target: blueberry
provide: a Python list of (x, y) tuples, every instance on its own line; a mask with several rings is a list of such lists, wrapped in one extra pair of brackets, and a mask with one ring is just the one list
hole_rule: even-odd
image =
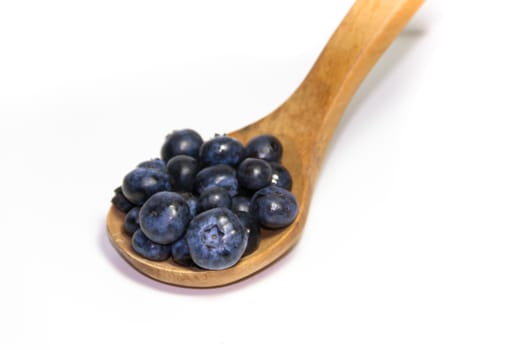
[(232, 266), (239, 261), (246, 248), (248, 239), (248, 234), (237, 216), (227, 208), (215, 208), (197, 215), (190, 223), (187, 230), (186, 237), (191, 257), (195, 264), (205, 269), (216, 270), (221, 270)]
[(264, 134), (256, 137), (250, 140), (246, 146), (245, 151), (245, 157), (251, 157), (256, 158), (263, 159), (269, 162), (278, 162), (281, 160), (283, 149), (281, 142), (275, 136)]
[(298, 209), (297, 201), (294, 195), (290, 192), (280, 187), (271, 185), (256, 192), (252, 198), (251, 203), (251, 214), (256, 218), (257, 218), (261, 225), (268, 228), (281, 228), (287, 226), (292, 223), (297, 215)]
[(136, 230), (140, 228), (138, 219), (138, 215), (140, 210), (140, 207), (136, 206), (138, 207), (133, 207), (127, 214), (125, 217), (123, 226), (124, 232), (131, 236)]
[(260, 227), (258, 222), (253, 216), (248, 213), (244, 212), (236, 212), (235, 214), (237, 215), (240, 221), (248, 233), (248, 241), (246, 249), (243, 256), (249, 255), (258, 248), (260, 241)]
[(126, 213), (134, 207), (134, 204), (127, 200), (122, 191), (122, 187), (119, 187), (114, 190), (114, 195), (111, 201), (114, 206), (120, 211)]
[(288, 170), (281, 164), (276, 162), (271, 162), (272, 172), (272, 176), (271, 183), (276, 186), (283, 188), (290, 191), (293, 183), (292, 178)]
[(197, 206), (198, 198), (193, 195), (192, 193), (186, 192), (184, 193), (182, 193), (181, 196), (185, 199), (187, 204), (189, 208), (190, 213), (190, 217), (193, 218), (197, 213)]
[(167, 244), (175, 242), (178, 238), (182, 237), (190, 219), (190, 211), (185, 199), (180, 195), (174, 192), (159, 192), (150, 197), (144, 204), (141, 209), (139, 215), (139, 220), (140, 226), (146, 236), (151, 240), (160, 244)]
[(174, 130), (171, 134), (167, 135), (164, 143), (161, 149), (161, 157), (166, 163), (173, 157), (181, 154), (188, 155), (192, 157), (197, 158), (199, 154), (199, 150), (203, 142), (202, 138), (198, 133), (193, 130), (189, 129), (185, 129), (181, 130)]
[(263, 160), (254, 158), (245, 158), (239, 165), (237, 169), (237, 178), (240, 185), (250, 190), (257, 190), (270, 185), (272, 178), (272, 169), (269, 163)]
[(236, 175), (236, 171), (230, 166), (220, 164), (222, 165), (215, 165), (207, 167), (203, 169), (197, 173), (195, 183), (195, 189), (199, 194), (208, 188), (213, 187), (221, 187), (225, 188), (232, 197), (238, 193), (238, 183)]
[(137, 165), (137, 167), (141, 168), (145, 168), (154, 169), (164, 172), (168, 171), (166, 165), (164, 161), (158, 158), (150, 160), (142, 162)]
[(203, 143), (200, 149), (199, 154), (201, 161), (206, 165), (224, 164), (234, 166), (242, 159), (244, 149), (241, 143), (237, 140), (228, 136), (217, 136)]
[(233, 196), (232, 201), (231, 210), (235, 212), (250, 212), (250, 198), (249, 198), (245, 196), (238, 195), (234, 197)]
[(165, 245), (156, 243), (152, 241), (146, 237), (142, 230), (138, 229), (133, 233), (131, 241), (131, 245), (134, 251), (143, 257), (150, 260), (161, 261), (168, 259), (171, 253), (171, 245)]
[(231, 208), (232, 203), (232, 199), (228, 193), (224, 188), (220, 187), (212, 187), (203, 191), (200, 196), (198, 200), (197, 207), (197, 211), (202, 212), (214, 208), (223, 207), (227, 208)]
[(167, 171), (170, 178), (170, 182), (172, 186), (174, 191), (179, 192), (192, 192), (196, 175), (199, 170), (199, 166), (198, 161), (194, 158), (190, 156), (184, 155), (173, 156), (168, 162), (167, 165)]
[(167, 174), (158, 170), (149, 168), (136, 168), (126, 175), (123, 182), (122, 189), (124, 195), (130, 202), (136, 205), (141, 205), (152, 195), (158, 192), (170, 190), (169, 178)]
[(194, 265), (189, 252), (189, 248), (185, 236), (183, 236), (174, 243), (172, 244), (171, 249), (171, 253), (174, 261), (179, 265), (188, 267)]

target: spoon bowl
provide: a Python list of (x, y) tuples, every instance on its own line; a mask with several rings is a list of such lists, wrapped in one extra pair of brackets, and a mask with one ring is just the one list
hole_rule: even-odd
[(114, 207), (110, 208), (107, 218), (109, 238), (120, 254), (139, 271), (157, 280), (171, 284), (188, 287), (215, 287), (230, 284), (256, 273), (281, 257), (295, 245), (301, 235), (306, 219), (313, 189), (325, 151), (338, 122), (351, 98), (366, 75), (420, 6), (424, 0), (357, 0), (334, 33), (304, 81), (292, 95), (272, 113), (256, 122), (229, 134), (245, 144), (251, 138), (261, 134), (272, 134), (279, 138), (284, 147), (283, 162), (294, 179), (293, 192), (299, 204), (297, 219), (289, 226), (278, 230), (262, 230), (260, 244), (257, 250), (242, 259), (234, 266), (224, 270), (214, 271), (180, 266), (169, 260), (161, 262), (151, 261), (141, 257), (132, 250), (129, 236), (124, 233), (123, 224), (125, 215)]

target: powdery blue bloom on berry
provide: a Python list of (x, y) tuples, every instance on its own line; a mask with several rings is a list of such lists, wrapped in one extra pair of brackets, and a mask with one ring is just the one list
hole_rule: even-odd
[(147, 259), (157, 261), (162, 261), (168, 259), (171, 254), (171, 245), (164, 245), (156, 243), (152, 241), (144, 235), (143, 231), (139, 229), (133, 234), (131, 241), (131, 245), (134, 251), (141, 256)]
[(227, 190), (230, 196), (234, 196), (238, 193), (239, 187), (235, 169), (227, 165), (220, 164), (207, 167), (203, 169), (197, 174), (195, 182), (195, 190), (200, 194), (205, 190), (212, 187), (221, 187)]
[(198, 198), (191, 193), (189, 192), (185, 192), (180, 195), (186, 200), (186, 202), (189, 208), (191, 218), (193, 218), (196, 214), (197, 216), (197, 206)]
[(200, 160), (206, 165), (224, 164), (234, 166), (239, 163), (243, 156), (244, 152), (244, 148), (238, 140), (228, 136), (217, 136), (203, 143), (199, 152)]
[(282, 188), (275, 186), (268, 186), (256, 192), (252, 198), (251, 203), (251, 213), (259, 222), (262, 226), (273, 229), (285, 227), (292, 223), (296, 217), (298, 212), (298, 205), (295, 196), (290, 192)]
[(203, 269), (218, 270), (229, 268), (238, 262), (242, 256), (246, 248), (248, 240), (248, 234), (238, 217), (228, 209), (224, 208), (216, 208), (204, 212), (196, 216), (190, 223), (187, 230), (186, 237), (191, 257), (194, 263)]
[(180, 195), (174, 192), (160, 192), (155, 194), (144, 203), (139, 213), (139, 220), (140, 226), (145, 235), (151, 240), (160, 244), (171, 244), (184, 235), (185, 230), (190, 219), (190, 212), (185, 199)]
[(126, 175), (123, 181), (122, 191), (127, 200), (138, 206), (142, 205), (147, 199), (157, 192), (168, 191), (171, 189), (167, 173), (151, 168), (136, 168)]
[(155, 159), (154, 159), (142, 162), (137, 165), (138, 168), (144, 168), (155, 169), (166, 173), (167, 169), (166, 165), (163, 160), (162, 160), (158, 158)]

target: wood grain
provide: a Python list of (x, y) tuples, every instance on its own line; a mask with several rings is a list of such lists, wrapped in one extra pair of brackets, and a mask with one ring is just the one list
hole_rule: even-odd
[(329, 41), (304, 81), (286, 101), (267, 117), (229, 134), (244, 143), (254, 136), (265, 133), (275, 134), (281, 141), (285, 150), (282, 162), (289, 170), (294, 180), (293, 192), (299, 201), (299, 213), (295, 221), (287, 228), (275, 231), (263, 230), (260, 247), (233, 267), (220, 271), (211, 271), (181, 267), (170, 260), (163, 262), (150, 261), (140, 257), (131, 249), (129, 237), (123, 232), (124, 215), (112, 206), (106, 218), (110, 240), (122, 256), (139, 271), (157, 280), (171, 284), (189, 287), (215, 287), (229, 284), (249, 276), (262, 269), (281, 257), (297, 243), (305, 223), (313, 188), (328, 144), (344, 110), (360, 84), (379, 58), (422, 4), (424, 0), (357, 0)]

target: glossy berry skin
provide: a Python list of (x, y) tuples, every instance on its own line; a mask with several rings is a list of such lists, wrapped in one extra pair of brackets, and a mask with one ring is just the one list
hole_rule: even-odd
[(199, 213), (207, 210), (220, 207), (231, 208), (232, 203), (232, 199), (228, 193), (224, 188), (220, 187), (212, 187), (205, 190), (201, 193), (197, 203), (197, 210)]
[(168, 161), (167, 166), (167, 170), (173, 190), (177, 192), (192, 192), (196, 175), (199, 170), (199, 165), (198, 161), (194, 158), (190, 156), (184, 155), (178, 155), (173, 157)]
[(197, 215), (190, 223), (187, 230), (186, 237), (191, 257), (195, 264), (202, 268), (212, 270), (221, 270), (232, 266), (238, 262), (242, 256), (246, 248), (248, 240), (248, 234), (237, 216), (227, 208), (215, 208)]
[(199, 152), (200, 159), (204, 165), (209, 165), (224, 164), (234, 166), (238, 164), (242, 158), (244, 153), (244, 148), (238, 140), (228, 136), (217, 136), (203, 143)]
[(164, 143), (161, 149), (161, 157), (166, 163), (174, 156), (183, 154), (188, 155), (194, 158), (198, 157), (200, 148), (203, 142), (202, 137), (198, 133), (193, 130), (189, 129), (183, 129), (181, 130), (174, 130), (171, 134), (167, 135)]
[(125, 217), (123, 226), (124, 232), (131, 236), (136, 230), (140, 228), (139, 223), (138, 216), (140, 209), (140, 207), (133, 207), (126, 215)]
[(123, 181), (122, 190), (125, 197), (133, 204), (139, 206), (143, 204), (147, 199), (155, 193), (163, 191), (167, 191), (171, 189), (167, 173), (150, 168), (136, 168), (126, 175)]
[(267, 228), (274, 229), (285, 227), (292, 223), (297, 215), (298, 211), (298, 205), (295, 196), (290, 192), (282, 188), (275, 186), (268, 186), (256, 192), (252, 198), (251, 203), (251, 213), (259, 222), (263, 226)]
[(235, 214), (237, 215), (240, 221), (246, 230), (248, 234), (248, 241), (246, 249), (243, 255), (244, 256), (248, 255), (255, 251), (258, 247), (260, 242), (260, 227), (258, 222), (253, 216), (248, 213), (244, 212), (236, 212)]
[(185, 236), (183, 236), (174, 243), (172, 244), (171, 249), (171, 254), (174, 261), (179, 265), (188, 267), (191, 266), (195, 266), (192, 260), (189, 252), (189, 248)]
[(239, 165), (237, 169), (237, 178), (240, 185), (245, 188), (251, 190), (258, 190), (271, 184), (272, 176), (272, 169), (269, 163), (263, 160), (254, 158), (245, 158)]
[(290, 174), (288, 170), (280, 163), (273, 162), (270, 164), (272, 168), (271, 184), (285, 189), (291, 192), (293, 182)]
[(193, 218), (196, 214), (197, 216), (197, 206), (198, 198), (193, 195), (192, 193), (186, 192), (184, 193), (182, 193), (181, 196), (185, 199), (187, 204), (189, 208), (190, 213), (190, 217)]
[(235, 170), (231, 166), (219, 164), (207, 167), (203, 169), (196, 175), (195, 189), (199, 195), (201, 193), (205, 190), (212, 187), (221, 187), (227, 190), (230, 196), (235, 196), (238, 192), (239, 188)]
[(250, 198), (245, 196), (238, 195), (234, 197), (233, 196), (232, 201), (231, 210), (234, 212), (245, 212), (249, 213), (250, 211), (250, 204), (251, 200)]
[(191, 218), (189, 208), (184, 198), (180, 195), (174, 192), (159, 192), (150, 197), (143, 205), (139, 213), (139, 221), (141, 229), (148, 238), (154, 242), (161, 244), (171, 244), (184, 235), (185, 230)]
[(145, 168), (154, 169), (164, 172), (168, 171), (166, 165), (164, 161), (158, 158), (150, 160), (146, 161), (145, 161), (138, 164), (137, 167), (141, 168)]
[(245, 157), (249, 157), (261, 159), (265, 160), (269, 162), (278, 162), (281, 160), (283, 149), (281, 142), (273, 135), (264, 134), (251, 139), (248, 143), (245, 148)]
[(143, 232), (139, 229), (132, 235), (131, 245), (134, 251), (141, 256), (147, 259), (157, 261), (161, 261), (165, 260), (169, 258), (171, 254), (171, 245), (164, 245), (156, 243), (147, 238)]
[(120, 211), (126, 213), (134, 207), (134, 204), (127, 200), (122, 191), (122, 187), (119, 187), (114, 190), (114, 195), (111, 201), (114, 206)]

